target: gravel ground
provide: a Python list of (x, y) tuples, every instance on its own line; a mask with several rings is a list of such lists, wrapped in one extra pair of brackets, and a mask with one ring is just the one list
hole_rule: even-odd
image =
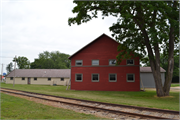
[(7, 94), (18, 97), (23, 98), (28, 100), (33, 101), (37, 103), (39, 103), (51, 106), (61, 108), (72, 110), (76, 112), (88, 114), (90, 114), (94, 115), (98, 117), (112, 119), (117, 120), (115, 119), (119, 120), (123, 120), (127, 119), (129, 120), (144, 119), (142, 118), (137, 117), (133, 116), (132, 116), (121, 114), (115, 114), (99, 110), (95, 110), (90, 108), (85, 108), (81, 107), (73, 106), (58, 102), (59, 103), (55, 102), (52, 102), (44, 100), (43, 100), (36, 98), (25, 96), (18, 95), (9, 93), (4, 93)]
[[(31, 97), (27, 97), (19, 95), (14, 95), (13, 93), (13, 96), (17, 96), (23, 98), (40, 103), (52, 106), (57, 107), (68, 109), (74, 110), (74, 111), (83, 113), (87, 114), (91, 114), (101, 117), (113, 119), (118, 119), (116, 118), (121, 119), (121, 118), (126, 119), (130, 119), (133, 117), (131, 116), (123, 115), (117, 114), (119, 115), (115, 114), (107, 113), (103, 111), (95, 110), (89, 109), (91, 108), (86, 108), (74, 106), (66, 105), (68, 104), (63, 104), (59, 102), (60, 103), (55, 102), (57, 103), (51, 102), (47, 102), (46, 100), (42, 100), (35, 98)], [(136, 109), (125, 108), (121, 107), (115, 107), (103, 105), (94, 104), (90, 103), (77, 101), (75, 100), (71, 100), (59, 98), (50, 97), (45, 97), (44, 96), (42, 97), (52, 99), (56, 100), (60, 100), (65, 102), (78, 103), (85, 105), (93, 106), (97, 106), (101, 108), (112, 109), (126, 112), (137, 113), (147, 115), (160, 116), (166, 117), (171, 119), (174, 118), (179, 118), (179, 116), (170, 115), (166, 114), (164, 115), (161, 113), (155, 112), (143, 111), (145, 110), (141, 111), (140, 111)], [(38, 94), (37, 96), (39, 96)]]

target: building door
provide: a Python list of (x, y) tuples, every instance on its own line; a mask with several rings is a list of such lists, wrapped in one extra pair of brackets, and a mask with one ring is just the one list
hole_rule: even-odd
[(28, 80), (28, 84), (30, 84), (31, 78), (29, 76)]

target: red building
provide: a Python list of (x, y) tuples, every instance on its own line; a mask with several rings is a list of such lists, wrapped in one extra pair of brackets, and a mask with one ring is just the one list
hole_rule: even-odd
[(117, 48), (119, 44), (119, 43), (115, 41), (115, 40), (104, 34), (103, 34), (97, 38), (93, 41), (75, 53), (71, 56), (69, 58), (71, 61), (71, 90), (85, 90), (106, 91), (140, 91), (140, 71), (139, 58), (136, 58), (127, 60), (123, 60), (119, 65), (115, 65), (117, 60), (116, 59), (117, 54), (118, 56)]

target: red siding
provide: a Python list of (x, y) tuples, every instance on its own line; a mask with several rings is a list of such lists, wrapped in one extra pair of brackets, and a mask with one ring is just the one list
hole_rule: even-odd
[[(139, 91), (140, 89), (140, 78), (139, 59), (137, 58), (134, 59), (134, 65), (132, 66), (127, 66), (126, 64), (126, 60), (122, 61), (120, 65), (121, 66), (109, 66), (109, 60), (111, 59), (115, 59), (118, 54), (117, 49), (117, 47), (119, 44), (110, 38), (104, 35), (101, 36), (101, 37), (90, 44), (73, 56), (71, 58), (71, 89), (76, 90), (91, 90), (112, 91)], [(135, 82), (127, 82), (126, 77), (127, 73), (131, 73), (135, 74)], [(116, 73), (117, 75), (117, 82), (109, 82), (109, 73)], [(94, 73), (98, 73), (99, 75), (99, 82), (92, 82), (91, 79), (91, 74)], [(75, 74), (76, 74), (79, 73), (83, 74), (83, 81), (81, 82), (76, 82), (75, 79)], [(83, 60), (83, 66), (75, 66), (75, 60)], [(99, 60), (99, 66), (92, 66), (91, 64), (92, 60)]]

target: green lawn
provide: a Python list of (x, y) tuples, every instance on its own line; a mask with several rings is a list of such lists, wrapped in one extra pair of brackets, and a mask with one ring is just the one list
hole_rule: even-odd
[(178, 83), (173, 83), (172, 82), (171, 87), (176, 87), (180, 86), (180, 84)]
[(25, 99), (20, 98), (12, 96), (2, 93), (1, 94), (1, 119), (101, 119), (99, 118), (89, 114), (77, 113), (73, 111), (59, 108), (49, 106), (33, 102), (34, 101), (29, 101)]
[(67, 90), (66, 92), (66, 86), (57, 86), (37, 85), (15, 85), (15, 87), (14, 88), (12, 84), (1, 84), (2, 87), (4, 87), (21, 90), (29, 91), (47, 94), (62, 96), (66, 97), (77, 98), (82, 99), (95, 101), (106, 102), (112, 103), (129, 105), (145, 107), (156, 108), (164, 109), (175, 110), (179, 111), (179, 92), (170, 92), (170, 96), (168, 97), (161, 97), (163, 98), (156, 97), (156, 91), (150, 90), (146, 90), (145, 92), (141, 91), (137, 92), (131, 92), (111, 91), (83, 91)]

